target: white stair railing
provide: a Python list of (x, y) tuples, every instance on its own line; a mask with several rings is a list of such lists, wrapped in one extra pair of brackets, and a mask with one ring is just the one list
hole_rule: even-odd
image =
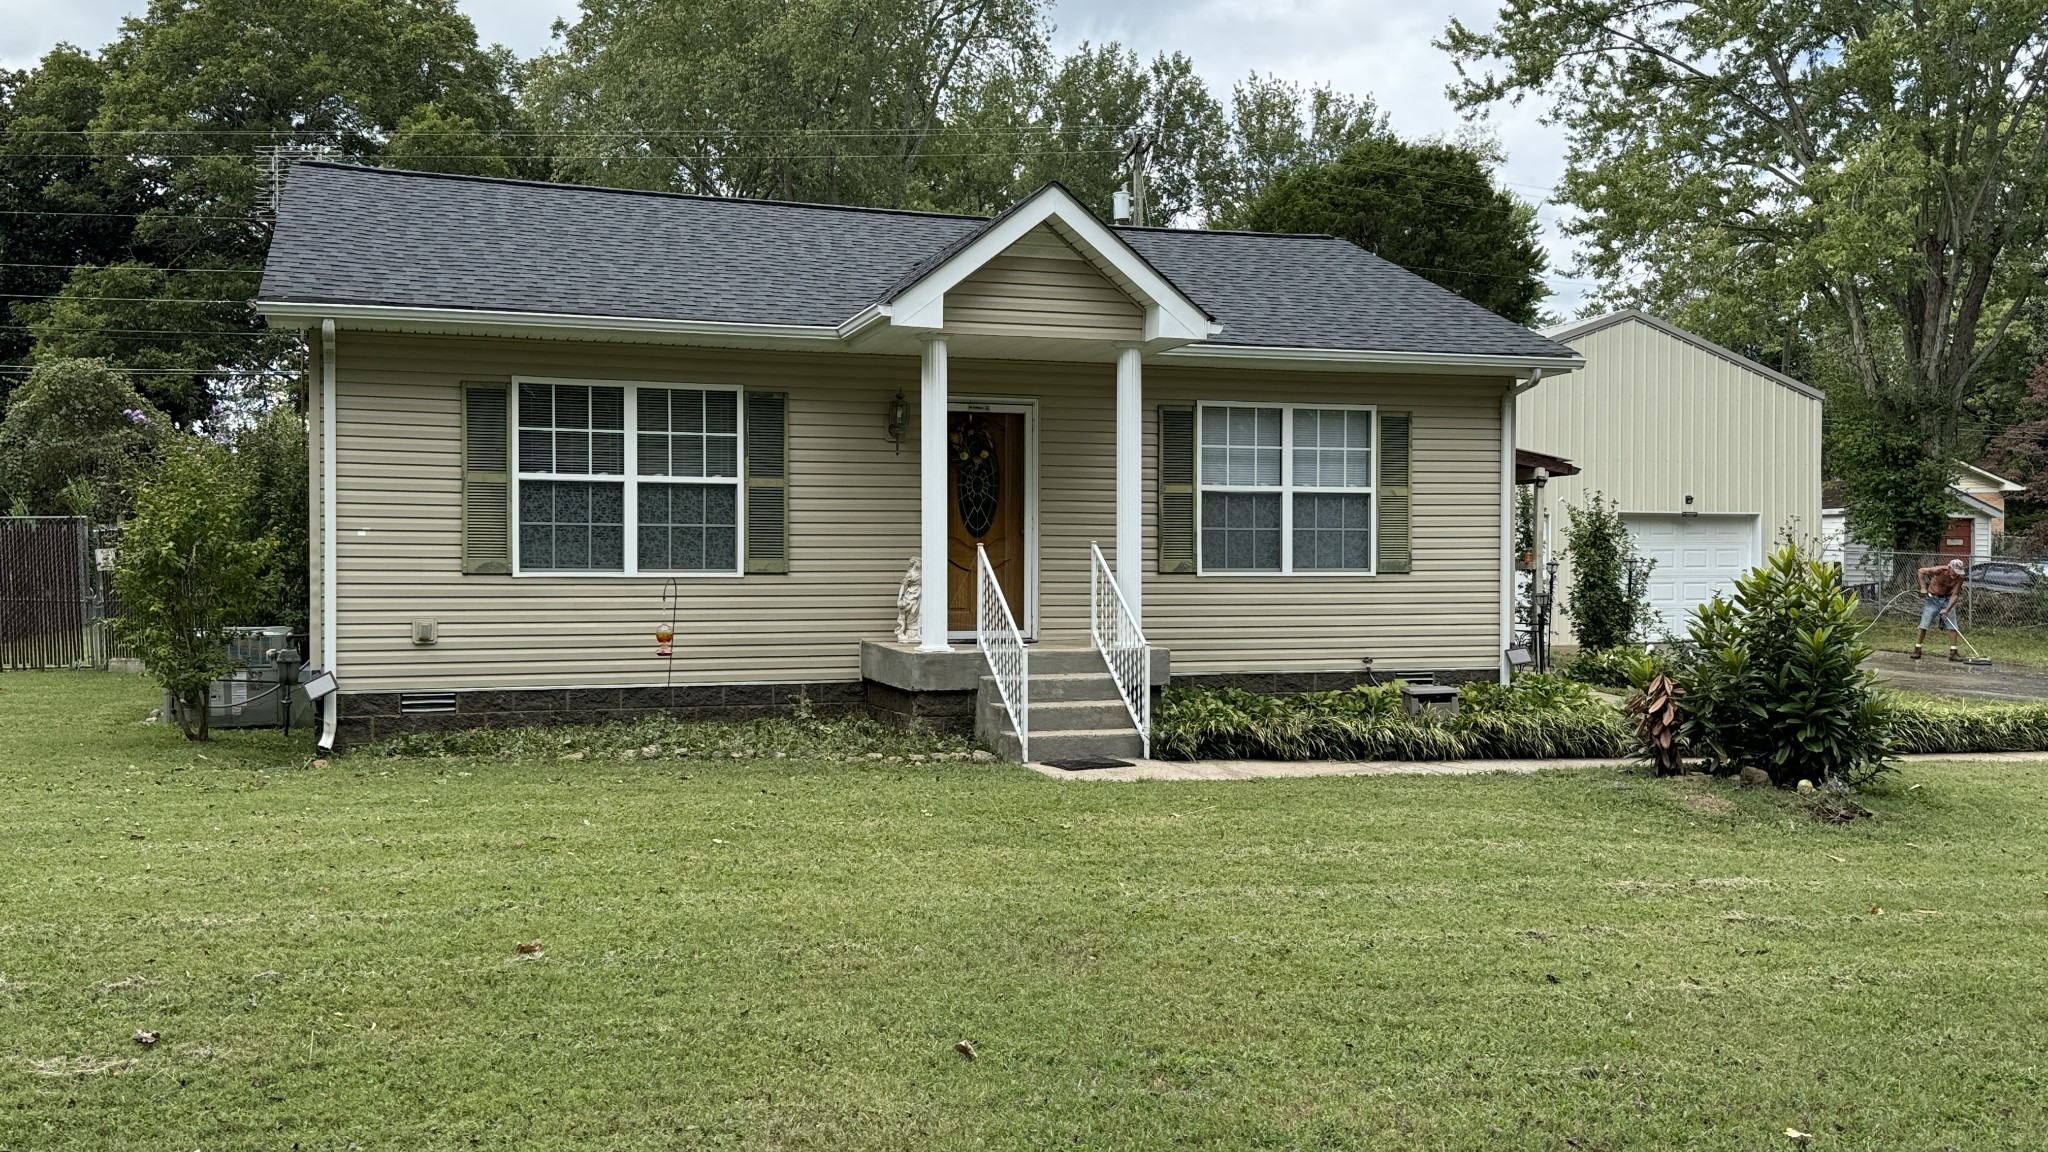
[(1121, 595), (1118, 584), (1097, 543), (1091, 541), (1091, 635), (1094, 646), (1100, 652), (1138, 732), (1147, 758), (1150, 754), (1151, 702), (1149, 668), (1149, 647), (1138, 622)]
[(1004, 706), (1018, 738), (1020, 759), (1029, 762), (1029, 735), (1028, 730), (1029, 694), (1028, 651), (983, 546), (977, 544), (977, 584), (976, 613), (979, 643)]

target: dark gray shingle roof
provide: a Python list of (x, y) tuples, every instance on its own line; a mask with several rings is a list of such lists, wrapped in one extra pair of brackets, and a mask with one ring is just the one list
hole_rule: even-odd
[[(541, 312), (578, 315), (834, 326), (884, 298), (909, 274), (985, 226), (977, 217), (684, 196), (577, 186), (434, 175), (336, 164), (295, 165), (282, 200), (259, 295), (265, 300)], [(1158, 229), (1117, 229), (1137, 252), (1226, 326), (1216, 344), (1499, 355), (1570, 356), (1571, 351), (1343, 241), (1331, 238)]]

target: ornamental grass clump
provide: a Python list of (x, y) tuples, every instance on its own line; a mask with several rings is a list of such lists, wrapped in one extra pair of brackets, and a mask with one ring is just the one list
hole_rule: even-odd
[(1692, 642), (1678, 674), (1682, 711), (1681, 738), (1689, 754), (1704, 758), (1712, 770), (1730, 772), (1752, 766), (1783, 787), (1804, 779), (1861, 783), (1884, 769), (1894, 753), (1889, 712), (1874, 675), (1860, 667), (1871, 651), (1859, 641), (1854, 598), (1838, 585), (1835, 566), (1808, 560), (1790, 543), (1774, 550), (1764, 564), (1737, 578), (1733, 600), (1719, 596), (1697, 609), (1689, 631)]
[(1553, 676), (1528, 675), (1506, 688), (1490, 684), (1467, 685), (1461, 692), (1461, 710), (1455, 718), (1428, 711), (1414, 718), (1403, 714), (1398, 684), (1280, 697), (1233, 689), (1168, 689), (1155, 719), (1154, 754), (1166, 759), (1381, 760), (1441, 760), (1479, 758), (1611, 757), (1628, 754), (1628, 731), (1617, 713), (1581, 684)]

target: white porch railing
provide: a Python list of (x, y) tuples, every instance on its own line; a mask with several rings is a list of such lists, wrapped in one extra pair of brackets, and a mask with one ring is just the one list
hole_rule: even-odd
[(976, 614), (979, 644), (1019, 741), (1020, 759), (1029, 761), (1029, 738), (1028, 727), (1029, 699), (1028, 651), (983, 547), (977, 543), (977, 583)]
[(1145, 757), (1150, 757), (1151, 704), (1148, 645), (1138, 622), (1123, 599), (1116, 579), (1097, 544), (1091, 541), (1091, 634), (1094, 647), (1100, 652), (1143, 743)]

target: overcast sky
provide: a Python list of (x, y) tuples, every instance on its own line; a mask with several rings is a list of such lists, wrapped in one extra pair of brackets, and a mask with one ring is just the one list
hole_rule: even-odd
[[(1119, 40), (1146, 56), (1162, 50), (1184, 51), (1220, 97), (1249, 72), (1270, 73), (1305, 84), (1328, 83), (1348, 92), (1370, 94), (1390, 113), (1395, 130), (1408, 137), (1457, 130), (1462, 123), (1443, 93), (1455, 74), (1446, 55), (1430, 45), (1453, 14), (1483, 26), (1498, 6), (1498, 0), (1457, 0), (1430, 4), (1377, 0), (1057, 0), (1055, 46), (1064, 50), (1083, 40)], [(0, 65), (24, 68), (60, 40), (95, 49), (115, 36), (121, 16), (144, 9), (142, 0), (0, 0)], [(1562, 137), (1536, 122), (1536, 108), (1498, 109), (1489, 123), (1508, 151), (1502, 178), (1524, 199), (1542, 201), (1562, 171)], [(503, 43), (523, 57), (546, 49), (554, 19), (575, 16), (575, 0), (459, 0), (484, 40)], [(1575, 312), (1584, 285), (1553, 275), (1549, 308), (1565, 316)], [(1567, 247), (1556, 234), (1556, 211), (1546, 204), (1539, 210), (1554, 263), (1564, 263)]]

